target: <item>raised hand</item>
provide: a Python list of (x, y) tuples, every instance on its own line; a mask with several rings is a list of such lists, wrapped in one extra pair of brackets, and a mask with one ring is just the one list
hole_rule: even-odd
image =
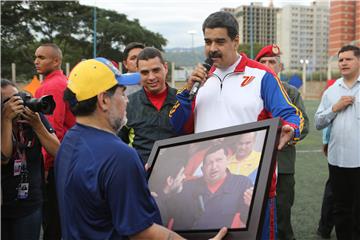
[(205, 67), (201, 64), (199, 63), (195, 68), (191, 74), (188, 80), (187, 85), (187, 89), (190, 90), (195, 82), (200, 82), (202, 86), (202, 84), (206, 81), (207, 73), (207, 71)]
[(178, 173), (175, 178), (168, 176), (167, 180), (166, 181), (166, 185), (163, 191), (164, 191), (165, 194), (171, 193), (176, 191), (178, 193), (182, 191), (183, 183), (183, 182), (185, 178), (184, 169), (186, 168), (182, 167)]

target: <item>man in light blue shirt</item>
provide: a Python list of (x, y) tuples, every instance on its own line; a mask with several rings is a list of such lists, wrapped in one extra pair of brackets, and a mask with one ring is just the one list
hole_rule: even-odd
[(360, 239), (360, 146), (360, 62), (360, 48), (348, 45), (341, 48), (338, 54), (338, 65), (342, 78), (338, 79), (335, 83), (324, 92), (320, 105), (315, 115), (315, 123), (318, 130), (325, 128), (331, 124), (330, 136), (328, 150), (329, 177), (334, 196), (334, 220), (337, 239), (342, 240)]

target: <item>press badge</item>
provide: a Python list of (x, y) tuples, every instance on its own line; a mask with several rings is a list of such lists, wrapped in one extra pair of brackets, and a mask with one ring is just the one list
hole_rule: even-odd
[(16, 176), (20, 175), (21, 171), (22, 164), (22, 160), (20, 159), (16, 159), (14, 162), (14, 176)]
[(29, 183), (20, 183), (18, 187), (18, 193), (17, 198), (20, 199), (26, 199), (28, 197), (29, 187)]

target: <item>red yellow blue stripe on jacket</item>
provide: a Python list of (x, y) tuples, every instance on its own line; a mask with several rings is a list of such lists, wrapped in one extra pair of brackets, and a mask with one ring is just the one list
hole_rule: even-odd
[(304, 121), (301, 111), (291, 102), (281, 82), (274, 72), (265, 66), (248, 58), (242, 53), (233, 71), (222, 77), (221, 71), (213, 66), (210, 71), (209, 77), (205, 83), (199, 90), (198, 94), (193, 101), (188, 100), (189, 92), (186, 88), (177, 93), (177, 102), (169, 114), (171, 123), (176, 131), (180, 134), (195, 133), (243, 124), (273, 117), (280, 117), (282, 123), (292, 126), (295, 130), (294, 141), (299, 140), (300, 134), (303, 127)]

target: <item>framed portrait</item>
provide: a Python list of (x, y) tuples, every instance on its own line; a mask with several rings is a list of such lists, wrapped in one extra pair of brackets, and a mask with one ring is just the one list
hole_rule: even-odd
[(279, 138), (280, 122), (278, 118), (262, 121), (211, 131), (156, 141), (149, 158), (148, 184), (151, 192), (159, 208), (164, 226), (189, 239), (208, 239), (215, 235), (221, 227), (225, 226), (229, 230), (225, 239), (238, 239), (247, 240), (260, 239), (266, 205), (267, 195), (271, 184), (272, 174), (274, 170), (276, 150)]

